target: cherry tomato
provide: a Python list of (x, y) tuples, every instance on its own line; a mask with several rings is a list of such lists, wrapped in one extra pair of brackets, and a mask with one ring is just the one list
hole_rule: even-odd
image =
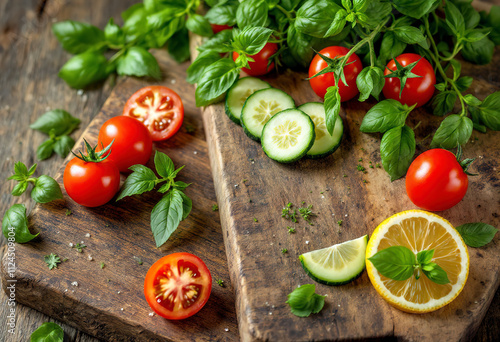
[(212, 282), (212, 278), (210, 272), (203, 261), (193, 254), (181, 252), (168, 255), (163, 257), (153, 264), (148, 271), (145, 279), (144, 288), (145, 298), (152, 309), (159, 315), (167, 319), (176, 320), (184, 319), (197, 313), (207, 302), (211, 292)]
[(152, 140), (151, 135), (144, 124), (133, 118), (126, 116), (118, 116), (110, 119), (103, 124), (100, 129), (98, 139), (98, 149), (108, 145), (114, 140), (108, 159), (114, 162), (118, 168), (120, 172), (127, 172), (129, 167), (136, 164), (146, 164), (149, 160), (152, 150)]
[[(416, 107), (420, 107), (429, 101), (433, 97), (436, 80), (434, 69), (430, 63), (424, 58), (417, 54), (411, 53), (405, 53), (395, 58), (403, 67), (417, 61), (420, 61), (412, 68), (411, 72), (422, 77), (414, 78), (408, 78), (400, 97), (401, 82), (399, 78), (395, 77), (386, 78), (384, 87), (383, 88), (383, 93), (386, 98), (396, 100), (403, 104), (410, 106), (417, 104)], [(390, 74), (392, 70), (396, 70), (397, 68), (393, 59), (388, 63), (384, 74), (386, 75)]]
[(66, 192), (74, 201), (81, 205), (88, 207), (95, 207), (103, 205), (112, 199), (119, 189), (120, 181), (120, 174), (118, 168), (113, 162), (106, 159), (99, 162), (87, 162), (75, 157), (66, 165), (63, 177), (63, 181)]
[[(358, 75), (362, 70), (362, 64), (359, 58), (356, 54), (352, 54), (349, 58), (344, 68), (344, 72), (347, 85), (339, 80), (339, 92), (342, 102), (350, 100), (359, 93), (356, 83), (356, 79)], [(334, 74), (330, 72), (316, 77), (309, 80), (311, 86), (315, 93), (323, 99), (329, 87), (335, 86)], [(349, 51), (349, 49), (341, 46), (330, 46), (320, 51), (319, 53), (330, 58), (345, 56)], [(309, 77), (313, 76), (328, 66), (328, 64), (317, 54), (310, 63), (309, 72)]]
[[(263, 49), (258, 53), (254, 55), (250, 56), (255, 62), (249, 62), (249, 68), (241, 68), (244, 72), (251, 76), (257, 76), (264, 75), (268, 73), (273, 70), (274, 66), (274, 62), (271, 62), (268, 67), (269, 60), (278, 50), (277, 44), (273, 43), (266, 43)], [(239, 55), (237, 52), (233, 52), (233, 59), (235, 62)]]
[(421, 154), (413, 161), (408, 170), (406, 177), (406, 188), (408, 196), (415, 205), (421, 208), (432, 211), (440, 211), (449, 209), (461, 201), (465, 195), (468, 187), (468, 177), (452, 152), (442, 149), (431, 149)]
[(153, 141), (158, 141), (165, 140), (173, 136), (180, 128), (182, 124), (184, 116), (184, 110), (181, 98), (171, 89), (163, 86), (148, 86), (139, 90), (130, 97), (126, 103), (123, 113), (123, 115), (130, 116), (139, 120), (148, 128), (151, 134)]
[(224, 25), (210, 24), (214, 34), (216, 34), (220, 32), (225, 30), (232, 29), (232, 26), (226, 25)]

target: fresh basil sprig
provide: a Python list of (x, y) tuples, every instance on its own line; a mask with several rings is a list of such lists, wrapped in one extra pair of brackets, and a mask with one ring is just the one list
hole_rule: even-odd
[(157, 191), (164, 194), (163, 198), (156, 204), (151, 213), (151, 227), (157, 247), (163, 245), (177, 228), (180, 222), (187, 218), (192, 208), (192, 200), (182, 192), (190, 185), (174, 179), (185, 166), (175, 169), (174, 164), (170, 158), (164, 153), (156, 151), (154, 159), (155, 168), (160, 178), (156, 176), (152, 170), (143, 165), (133, 165), (129, 169), (133, 171), (127, 178), (116, 201), (128, 196), (137, 195), (153, 190), (156, 185), (163, 184)]
[(292, 313), (299, 317), (308, 317), (312, 313), (319, 313), (322, 309), (324, 305), (324, 300), (326, 296), (322, 296), (315, 293), (315, 284), (305, 284), (295, 289), (288, 295), (288, 299), (286, 302), (290, 307)]
[(30, 342), (64, 342), (64, 332), (62, 328), (57, 324), (53, 322), (45, 322), (32, 333), (30, 338)]
[(13, 237), (14, 242), (21, 243), (25, 243), (30, 241), (35, 238), (39, 234), (31, 234), (28, 228), (28, 220), (26, 214), (26, 207), (22, 204), (15, 204), (9, 208), (4, 215), (2, 223), (2, 231), (6, 239), (11, 240)]
[(494, 227), (484, 223), (479, 222), (475, 223), (467, 223), (457, 227), (456, 228), (464, 240), (467, 245), (471, 247), (481, 247), (491, 242), (498, 230)]
[(391, 246), (380, 251), (368, 259), (381, 274), (386, 277), (394, 280), (401, 281), (409, 279), (413, 274), (418, 280), (422, 273), (430, 280), (438, 284), (446, 284), (450, 282), (446, 273), (441, 267), (432, 261), (434, 250), (426, 250), (418, 252), (416, 257), (412, 251), (406, 247), (402, 246)]
[(58, 183), (51, 177), (44, 175), (39, 176), (38, 178), (32, 177), (36, 170), (37, 164), (35, 164), (28, 169), (24, 163), (20, 162), (16, 162), (14, 168), (15, 173), (8, 178), (8, 180), (14, 180), (18, 182), (12, 191), (12, 195), (19, 196), (27, 190), (29, 182), (33, 184), (33, 187), (31, 191), (31, 198), (39, 203), (46, 203), (54, 200), (63, 198), (62, 192)]

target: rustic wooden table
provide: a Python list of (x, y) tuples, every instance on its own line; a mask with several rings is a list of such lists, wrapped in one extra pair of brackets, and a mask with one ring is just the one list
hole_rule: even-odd
[[(79, 117), (82, 121), (79, 130), (72, 135), (77, 138), (92, 119), (96, 115), (113, 88), (114, 82), (110, 79), (80, 94), (68, 87), (57, 75), (58, 70), (70, 56), (61, 49), (51, 31), (51, 24), (56, 21), (70, 19), (88, 22), (103, 28), (111, 16), (118, 20), (120, 13), (138, 0), (0, 0), (0, 147), (0, 161), (0, 179), (5, 180), (12, 172), (14, 163), (19, 160), (31, 165), (35, 162), (36, 147), (45, 139), (43, 135), (28, 128), (29, 124), (48, 109), (62, 108)], [(9, 333), (6, 322), (0, 323), (0, 340), (6, 342), (27, 341), (31, 333), (41, 324), (52, 319), (32, 309), (19, 305), (16, 312), (17, 322), (14, 334)], [(474, 339), (476, 341), (496, 341), (500, 335), (500, 291), (498, 291), (487, 314)], [(10, 195), (12, 183), (3, 181), (0, 185), (0, 213), (1, 217), (13, 203), (24, 203), (29, 209), (34, 203), (26, 196), (16, 198)], [(96, 339), (80, 332), (69, 326), (58, 322), (64, 329), (68, 341), (97, 341)], [(63, 160), (57, 157), (39, 163), (39, 171), (53, 176)], [(0, 317), (6, 321), (9, 308), (5, 293), (0, 290)], [(500, 2), (483, 0), (481, 5)], [(6, 243), (3, 235), (0, 239), (0, 247)]]

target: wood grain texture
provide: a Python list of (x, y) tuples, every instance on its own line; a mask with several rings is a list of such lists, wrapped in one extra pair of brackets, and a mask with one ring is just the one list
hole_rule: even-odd
[[(344, 136), (341, 146), (333, 155), (321, 160), (302, 160), (291, 165), (279, 164), (266, 157), (259, 143), (251, 140), (225, 115), (223, 103), (207, 107), (203, 114), (217, 196), (221, 211), (221, 217), (232, 280), (236, 290), (236, 305), (242, 341), (266, 341), (341, 340), (379, 338), (395, 338), (407, 341), (463, 341), (473, 337), (499, 286), (500, 252), (498, 234), (492, 243), (480, 249), (469, 248), (471, 264), (468, 282), (459, 297), (446, 307), (433, 313), (422, 315), (407, 314), (391, 307), (376, 293), (365, 273), (353, 283), (338, 287), (332, 287), (316, 284), (318, 294), (327, 295), (325, 308), (318, 314), (305, 319), (294, 316), (286, 304), (287, 294), (300, 285), (313, 282), (302, 269), (298, 258), (300, 254), (372, 233), (376, 226), (386, 218), (400, 211), (416, 208), (406, 196), (404, 178), (391, 183), (384, 169), (368, 167), (381, 162), (379, 148), (381, 135), (362, 134), (359, 129), (364, 114), (374, 104), (349, 101), (341, 115), (344, 122)], [(480, 176), (470, 178), (469, 190), (463, 201), (451, 209), (440, 213), (454, 225), (480, 221), (499, 227), (500, 182), (498, 175), (500, 156), (500, 133), (490, 131), (486, 134), (475, 132), (464, 150), (467, 157), (478, 156), (473, 168)], [(499, 88), (500, 52), (489, 66), (479, 67), (463, 62), (463, 74), (476, 77), (470, 91), (480, 99)], [(298, 105), (319, 99), (312, 91), (303, 73), (287, 72), (263, 78), (273, 86), (290, 94)], [(406, 123), (411, 127), (421, 124), (415, 131), (418, 144), (417, 155), (429, 148), (430, 137), (443, 118), (432, 116), (425, 108), (412, 112)], [(296, 224), (281, 218), (281, 210), (288, 202), (312, 204), (318, 215), (311, 227), (302, 219)], [(287, 226), (296, 227), (296, 234), (288, 234)], [(366, 174), (357, 170), (357, 164), (366, 167)], [(288, 253), (282, 254), (282, 248), (288, 248)]]

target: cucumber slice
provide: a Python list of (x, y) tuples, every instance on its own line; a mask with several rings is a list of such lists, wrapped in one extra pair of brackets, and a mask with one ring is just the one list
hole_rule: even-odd
[(226, 96), (225, 107), (225, 111), (229, 118), (235, 123), (240, 124), (240, 118), (242, 109), (245, 102), (248, 97), (258, 90), (269, 88), (272, 87), (266, 82), (254, 77), (245, 77), (239, 79), (229, 90)]
[(314, 280), (320, 283), (328, 285), (342, 285), (352, 281), (361, 275), (365, 267), (365, 253), (368, 240), (368, 235), (326, 248), (313, 251), (300, 255), (299, 259), (306, 273)]
[(242, 109), (241, 119), (241, 123), (246, 134), (253, 140), (260, 141), (262, 134), (263, 127), (271, 117), (277, 113), (290, 108), (295, 108), (295, 104), (293, 99), (289, 95), (282, 91), (274, 88), (269, 88), (257, 91), (248, 97)]
[(288, 109), (274, 115), (265, 125), (262, 132), (262, 147), (267, 156), (274, 160), (283, 163), (291, 163), (303, 157), (312, 146), (315, 138), (314, 125), (310, 117), (303, 112), (297, 109)]
[(302, 105), (298, 108), (310, 116), (315, 125), (315, 129), (316, 137), (313, 145), (306, 155), (308, 158), (315, 159), (325, 157), (335, 152), (340, 145), (343, 135), (343, 123), (341, 118), (339, 115), (335, 124), (333, 135), (329, 134), (326, 127), (324, 106), (323, 103), (315, 102), (310, 102)]

